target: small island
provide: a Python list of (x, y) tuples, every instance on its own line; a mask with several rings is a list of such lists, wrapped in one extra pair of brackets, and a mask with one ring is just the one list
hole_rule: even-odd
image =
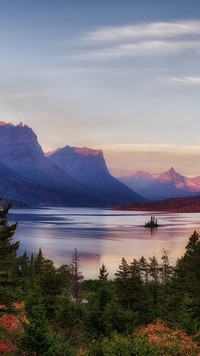
[(152, 228), (156, 228), (160, 225), (157, 223), (157, 218), (156, 220), (155, 216), (151, 216), (151, 219), (147, 222), (146, 222), (144, 226), (145, 228), (149, 228), (154, 229)]

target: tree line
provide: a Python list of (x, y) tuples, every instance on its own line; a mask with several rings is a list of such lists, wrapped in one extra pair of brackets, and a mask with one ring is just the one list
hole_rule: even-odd
[[(130, 264), (123, 257), (114, 278), (110, 281), (107, 267), (103, 264), (99, 270), (98, 279), (90, 280), (84, 280), (80, 268), (78, 252), (75, 248), (71, 263), (56, 268), (51, 260), (45, 258), (41, 249), (34, 255), (28, 256), (26, 251), (20, 256), (16, 255), (21, 242), (14, 242), (13, 236), (17, 228), (17, 223), (9, 224), (8, 215), (11, 204), (0, 209), (0, 319), (6, 314), (18, 317), (19, 312), (16, 308), (16, 303), (23, 303), (25, 318), (21, 321), (22, 327), (14, 335), (10, 335), (0, 323), (0, 341), (6, 341), (9, 337), (14, 346), (14, 351), (9, 355), (89, 355), (93, 356), (130, 355), (198, 355), (200, 351), (200, 237), (196, 231), (189, 237), (184, 256), (177, 260), (176, 265), (172, 267), (169, 261), (169, 252), (163, 249), (160, 263), (155, 256), (147, 258), (142, 257), (138, 260), (134, 259)], [(179, 343), (172, 344), (170, 354), (168, 349), (163, 349), (164, 342), (160, 345), (149, 341), (148, 330), (153, 323), (166, 326), (164, 330), (175, 333), (172, 339), (179, 337)], [(174, 331), (179, 330), (185, 333), (183, 338)], [(178, 344), (185, 345), (181, 352)], [(143, 334), (137, 330), (146, 330)], [(190, 338), (186, 343), (186, 336)], [(191, 345), (191, 349), (186, 349)]]

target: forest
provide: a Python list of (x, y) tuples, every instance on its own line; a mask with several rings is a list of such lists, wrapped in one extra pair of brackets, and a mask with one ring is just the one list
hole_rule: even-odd
[(11, 205), (9, 204), (0, 209), (0, 354), (11, 355), (19, 355), (54, 356), (58, 355), (75, 356), (106, 356), (181, 355), (200, 355), (200, 236), (195, 230), (191, 235), (185, 248), (185, 254), (177, 261), (175, 266), (171, 266), (169, 260), (169, 251), (163, 249), (160, 261), (154, 256), (147, 258), (142, 257), (138, 260), (134, 259), (129, 263), (123, 257), (113, 279), (109, 279), (109, 274), (104, 264), (100, 267), (98, 278), (93, 280), (85, 280), (80, 269), (80, 258), (75, 247), (71, 263), (65, 264), (59, 267), (55, 267), (53, 261), (45, 258), (41, 249), (34, 255), (28, 256), (26, 251), (19, 257), (18, 250), (21, 242), (14, 241), (14, 235), (17, 228), (17, 223), (9, 223), (8, 216)]

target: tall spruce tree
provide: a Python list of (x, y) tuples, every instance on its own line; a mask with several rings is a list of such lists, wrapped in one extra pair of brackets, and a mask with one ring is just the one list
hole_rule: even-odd
[(17, 227), (17, 223), (11, 224), (8, 223), (8, 214), (12, 204), (9, 204), (0, 210), (0, 302), (1, 308), (0, 306), (0, 311), (5, 311), (5, 307), (10, 312), (12, 308), (12, 302), (14, 298), (13, 292), (14, 290), (16, 280), (17, 268), (16, 257), (17, 251), (19, 247), (19, 241), (13, 243), (13, 236), (15, 232)]
[(115, 274), (115, 280), (117, 288), (119, 294), (119, 298), (124, 306), (128, 308), (129, 310), (130, 306), (131, 293), (130, 282), (130, 277), (131, 275), (130, 270), (130, 266), (127, 262), (125, 258), (123, 257), (119, 266), (119, 268)]
[(99, 280), (107, 280), (107, 279), (109, 272), (108, 274), (107, 269), (104, 263), (103, 263), (100, 269), (99, 270), (99, 274), (98, 276)]

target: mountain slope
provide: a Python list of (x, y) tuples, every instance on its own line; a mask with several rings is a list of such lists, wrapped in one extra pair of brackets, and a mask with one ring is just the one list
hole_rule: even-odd
[(23, 126), (22, 124), (15, 126), (11, 124), (1, 123), (0, 124), (0, 162), (9, 167), (22, 177), (24, 181), (41, 186), (49, 191), (49, 194), (52, 193), (52, 198), (57, 193), (56, 205), (60, 199), (60, 205), (71, 205), (78, 204), (76, 205), (92, 204), (89, 202), (83, 187), (72, 177), (65, 173), (46, 158), (37, 140), (37, 137), (32, 130), (32, 129), (27, 126)]
[(122, 182), (132, 189), (146, 198), (152, 200), (160, 200), (173, 197), (182, 197), (199, 194), (200, 190), (200, 177), (190, 178), (181, 175), (174, 170), (174, 168), (170, 168), (168, 171), (157, 174), (151, 174), (148, 172), (139, 171), (132, 175), (126, 177), (120, 178), (121, 183)]
[(114, 204), (141, 201), (144, 199), (113, 177), (108, 171), (102, 151), (98, 150), (94, 150), (87, 148), (81, 148), (66, 146), (64, 148), (57, 150), (51, 154), (48, 152), (48, 159), (59, 167), (65, 172), (75, 178), (78, 182), (82, 184), (90, 190), (90, 197), (100, 200), (103, 204)]
[(59, 195), (55, 193), (49, 192), (49, 190), (28, 181), (26, 179), (19, 175), (13, 170), (0, 162), (0, 197), (5, 200), (12, 201), (14, 205), (35, 206), (43, 206), (60, 205), (60, 200)]

